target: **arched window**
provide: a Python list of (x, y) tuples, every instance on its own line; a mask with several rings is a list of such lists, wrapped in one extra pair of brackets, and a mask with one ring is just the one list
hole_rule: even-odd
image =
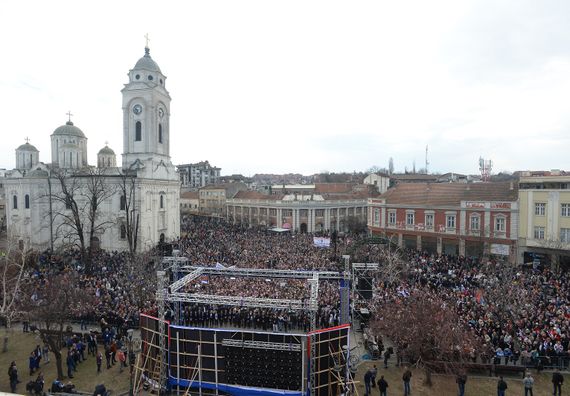
[(18, 209), (17, 195), (14, 195), (13, 198), (13, 209)]
[(163, 143), (162, 126), (160, 123), (158, 126), (158, 141), (159, 143)]
[(120, 198), (120, 210), (126, 210), (126, 197), (123, 195), (121, 195)]
[(30, 198), (28, 194), (26, 194), (25, 197), (25, 209), (29, 209), (30, 207)]
[(120, 239), (125, 239), (126, 237), (126, 228), (124, 224), (121, 224), (120, 229)]
[(137, 121), (135, 127), (135, 141), (141, 141), (142, 139), (142, 125), (140, 121)]
[(162, 195), (160, 195), (160, 209), (164, 209), (164, 196)]

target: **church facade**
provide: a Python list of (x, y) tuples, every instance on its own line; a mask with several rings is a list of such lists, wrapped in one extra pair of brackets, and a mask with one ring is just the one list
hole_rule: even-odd
[(170, 96), (165, 87), (166, 78), (146, 47), (145, 53), (128, 73), (129, 80), (122, 90), (123, 126), (123, 146), (122, 163), (118, 167), (114, 151), (106, 146), (99, 151), (96, 166), (89, 165), (87, 158), (87, 136), (69, 120), (51, 134), (51, 163), (40, 163), (38, 149), (27, 142), (16, 149), (16, 168), (8, 172), (5, 182), (7, 228), (9, 237), (36, 249), (57, 248), (67, 246), (80, 246), (82, 239), (85, 247), (94, 243), (106, 250), (147, 250), (161, 241), (178, 239), (180, 232), (180, 183), (178, 174), (170, 159)]

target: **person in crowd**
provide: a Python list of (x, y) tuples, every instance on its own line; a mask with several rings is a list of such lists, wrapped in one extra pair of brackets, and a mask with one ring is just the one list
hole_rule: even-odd
[(562, 374), (560, 373), (560, 369), (557, 368), (553, 374), (552, 375), (553, 392), (553, 396), (561, 396), (561, 392), (563, 381), (564, 383), (564, 378)]
[(11, 393), (16, 393), (16, 388), (18, 383), (20, 382), (18, 376), (18, 370), (15, 361), (12, 361), (9, 367), (8, 371)]
[(458, 396), (464, 396), (465, 394), (465, 387), (467, 380), (467, 376), (465, 372), (462, 372), (456, 376), (456, 382), (458, 386)]
[(404, 396), (409, 396), (411, 391), (410, 380), (411, 382), (412, 373), (410, 369), (406, 366), (405, 368), (404, 366), (404, 372), (402, 377), (404, 390)]
[(500, 376), (498, 381), (497, 384), (497, 396), (505, 396), (506, 394), (506, 390), (508, 389), (508, 385), (507, 384), (504, 380), (502, 376)]
[(525, 396), (533, 396), (533, 394), (534, 378), (532, 377), (530, 372), (527, 372), (524, 379), (523, 380), (523, 384), (525, 392)]
[(380, 396), (387, 396), (387, 390), (389, 386), (387, 381), (385, 380), (383, 374), (378, 381), (377, 383), (380, 394)]

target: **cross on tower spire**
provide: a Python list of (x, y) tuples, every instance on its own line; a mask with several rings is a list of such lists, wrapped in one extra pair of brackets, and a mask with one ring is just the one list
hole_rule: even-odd
[(149, 47), (149, 43), (150, 39), (148, 33), (146, 33), (144, 37), (145, 37), (146, 41), (145, 48), (148, 49)]
[(26, 143), (29, 143), (30, 140), (29, 137), (26, 137), (25, 139)]
[(70, 110), (65, 114), (68, 115), (68, 122), (71, 122), (71, 116), (73, 116), (73, 115)]

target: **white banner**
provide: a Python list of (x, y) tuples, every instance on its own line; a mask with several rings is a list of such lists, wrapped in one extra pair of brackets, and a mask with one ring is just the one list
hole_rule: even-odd
[(330, 238), (324, 237), (314, 237), (313, 239), (314, 243), (313, 241), (315, 247), (326, 248), (330, 247)]
[(501, 244), (491, 244), (490, 253), (496, 255), (509, 256), (510, 252), (510, 247), (509, 245)]

